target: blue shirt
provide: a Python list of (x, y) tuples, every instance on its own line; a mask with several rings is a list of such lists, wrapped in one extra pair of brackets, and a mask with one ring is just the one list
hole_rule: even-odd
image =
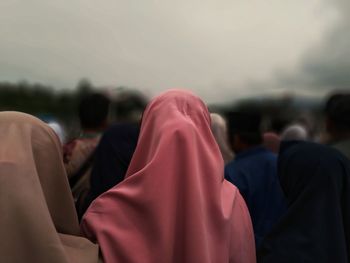
[(258, 247), (265, 236), (279, 219), (286, 209), (286, 205), (284, 195), (280, 185), (277, 173), (277, 156), (273, 153), (261, 146), (258, 146), (237, 154), (235, 159), (226, 165), (225, 170), (225, 178), (236, 186), (245, 200), (251, 216), (254, 230), (256, 245)]

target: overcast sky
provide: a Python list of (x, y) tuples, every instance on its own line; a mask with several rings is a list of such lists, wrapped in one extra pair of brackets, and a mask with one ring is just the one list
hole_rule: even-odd
[(168, 0), (55, 0), (0, 0), (0, 81), (16, 81), (25, 79), (32, 82), (39, 82), (61, 88), (73, 88), (81, 78), (86, 77), (98, 86), (128, 86), (142, 88), (152, 95), (168, 88), (181, 87), (192, 89), (208, 102), (221, 102), (248, 95), (289, 90), (298, 90), (310, 94), (317, 90), (328, 90), (333, 86), (344, 88), (350, 83), (350, 37), (349, 0)]

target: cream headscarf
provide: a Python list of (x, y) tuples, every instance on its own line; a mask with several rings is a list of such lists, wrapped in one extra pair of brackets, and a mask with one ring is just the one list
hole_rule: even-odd
[(12, 263), (98, 263), (98, 247), (84, 238), (80, 237), (78, 221), (64, 168), (59, 140), (53, 130), (43, 122), (29, 115), (16, 112), (1, 112), (0, 117), (0, 210), (1, 214), (0, 219), (0, 256), (1, 262)]
[(234, 156), (232, 151), (230, 148), (227, 133), (227, 125), (225, 119), (218, 114), (214, 113), (210, 113), (211, 121), (211, 129), (222, 154), (225, 164), (233, 160)]

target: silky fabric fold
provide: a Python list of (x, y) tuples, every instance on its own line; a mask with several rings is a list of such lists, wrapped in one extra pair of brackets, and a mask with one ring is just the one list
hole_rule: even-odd
[(144, 113), (138, 143), (124, 181), (100, 196), (92, 203), (83, 218), (81, 226), (83, 231), (91, 240), (95, 240), (100, 244), (104, 260), (108, 263), (189, 263), (199, 262), (203, 263), (216, 262), (254, 263), (255, 259), (254, 237), (249, 213), (243, 200), (236, 187), (224, 180), (224, 163), (218, 146), (211, 132), (209, 112), (203, 102), (188, 91), (170, 90), (157, 97), (149, 104)]
[(69, 186), (63, 163), (61, 147), (58, 137), (50, 127), (35, 117), (23, 113), (13, 112), (0, 112), (0, 139), (1, 143), (0, 152), (0, 231), (1, 235), (0, 246), (0, 262), (12, 263), (98, 263), (98, 247), (85, 238), (81, 237), (72, 195)]
[(350, 262), (349, 253), (350, 227), (350, 170), (349, 161), (338, 151), (329, 147), (312, 143), (302, 142), (282, 143), (278, 166), (281, 185), (285, 193), (288, 204), (288, 209), (286, 213), (263, 242), (258, 254), (258, 262), (269, 263), (297, 263), (301, 262), (310, 263), (329, 263), (333, 262), (342, 263)]

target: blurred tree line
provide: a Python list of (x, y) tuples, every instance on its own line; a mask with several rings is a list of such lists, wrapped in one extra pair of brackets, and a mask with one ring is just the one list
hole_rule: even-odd
[(85, 95), (95, 89), (89, 80), (83, 78), (78, 84), (74, 90), (59, 90), (52, 87), (36, 83), (30, 83), (26, 81), (21, 81), (17, 83), (0, 82), (0, 111), (19, 111), (28, 113), (40, 117), (51, 116), (66, 123), (70, 122), (77, 117), (77, 109), (80, 99)]
[[(16, 83), (0, 82), (0, 111), (19, 111), (31, 114), (45, 120), (53, 118), (65, 124), (70, 129), (77, 129), (78, 111), (79, 100), (84, 96), (97, 88), (87, 79), (81, 79), (73, 90), (55, 89), (51, 86), (23, 81)], [(272, 130), (279, 132), (287, 124), (294, 121), (309, 122), (313, 122), (314, 129), (319, 129), (322, 127), (317, 127), (323, 115), (322, 108), (322, 101), (318, 100), (288, 95), (278, 97), (267, 97), (261, 98), (257, 97), (247, 98), (243, 98), (234, 103), (223, 105), (209, 105), (210, 112), (215, 112), (223, 114), (230, 111), (245, 111), (258, 112), (263, 115), (265, 122), (264, 124), (265, 130)], [(120, 90), (129, 89), (124, 87)]]

